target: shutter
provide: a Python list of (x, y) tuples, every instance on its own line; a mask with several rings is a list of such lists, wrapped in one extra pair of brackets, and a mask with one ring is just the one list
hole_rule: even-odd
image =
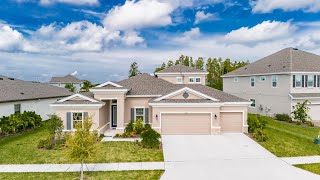
[(314, 77), (314, 87), (318, 86), (317, 85), (316, 82), (317, 78), (315, 74)]
[(308, 75), (305, 75), (305, 87), (308, 87)]
[(295, 77), (297, 76), (293, 75), (293, 86), (295, 89)]
[(305, 78), (303, 74), (302, 77), (302, 87), (305, 87)]
[(145, 108), (145, 124), (149, 124), (149, 108)]
[(131, 122), (134, 122), (134, 110), (136, 109), (132, 108), (131, 109)]
[(71, 112), (67, 112), (66, 117), (67, 115), (67, 130), (71, 130)]
[(88, 115), (88, 112), (85, 112), (83, 113), (84, 115), (83, 119), (85, 120)]
[(320, 75), (318, 75), (317, 86), (318, 87), (320, 87)]

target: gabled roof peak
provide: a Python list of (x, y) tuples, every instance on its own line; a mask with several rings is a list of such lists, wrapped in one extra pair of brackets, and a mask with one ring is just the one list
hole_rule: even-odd
[(167, 68), (155, 73), (155, 74), (168, 73), (206, 73), (206, 71), (199, 69), (198, 69), (195, 67), (191, 67), (180, 64), (176, 65), (175, 65)]

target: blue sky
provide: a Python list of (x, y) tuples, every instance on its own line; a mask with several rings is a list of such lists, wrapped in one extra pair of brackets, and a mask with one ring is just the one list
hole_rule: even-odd
[(294, 47), (315, 53), (320, 54), (320, 2), (312, 0), (297, 1), (293, 0), (254, 0), (248, 1), (240, 0), (236, 1), (226, 0), (148, 0), (132, 1), (110, 0), (2, 0), (0, 8), (0, 74), (28, 80), (47, 81), (53, 76), (58, 76), (73, 73), (80, 78), (98, 82), (102, 82), (110, 80), (119, 80), (127, 76), (130, 63), (137, 61), (142, 72), (151, 72), (164, 61), (171, 59), (176, 59), (182, 54), (197, 57), (218, 57), (252, 61), (287, 47)]

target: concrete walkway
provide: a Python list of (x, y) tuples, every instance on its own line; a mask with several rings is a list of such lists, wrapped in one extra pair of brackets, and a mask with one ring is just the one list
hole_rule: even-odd
[(303, 156), (301, 157), (289, 157), (281, 158), (282, 160), (291, 165), (300, 164), (307, 164), (320, 163), (320, 156)]
[[(118, 171), (141, 170), (164, 170), (165, 168), (165, 163), (163, 162), (135, 162), (131, 163), (107, 163), (89, 164), (85, 164), (84, 167), (84, 171)], [(17, 165), (0, 165), (0, 172), (79, 172), (82, 165), (78, 164), (19, 164)]]

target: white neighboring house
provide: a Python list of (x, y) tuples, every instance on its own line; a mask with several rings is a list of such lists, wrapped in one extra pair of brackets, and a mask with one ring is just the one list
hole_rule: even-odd
[(309, 107), (309, 114), (312, 120), (319, 122), (320, 120), (320, 56), (315, 54), (310, 53), (294, 48), (287, 48), (263, 58), (243, 67), (229, 73), (223, 76), (223, 90), (227, 93), (252, 101), (249, 111), (251, 113), (273, 116), (279, 113), (285, 113), (289, 114), (294, 110), (294, 106), (299, 102), (307, 100), (310, 102)]
[(80, 92), (80, 90), (83, 85), (84, 80), (81, 80), (72, 75), (68, 74), (68, 75), (61, 77), (52, 77), (50, 81), (49, 80), (49, 84), (56, 86), (65, 88), (66, 83), (67, 84), (71, 84), (75, 86), (75, 93)]
[(4, 116), (8, 116), (15, 113), (15, 112), (34, 111), (41, 116), (43, 120), (48, 120), (48, 114), (53, 114), (54, 112), (50, 105), (60, 99), (73, 94), (66, 89), (55, 87), (48, 84), (32, 82), (28, 81), (24, 81), (0, 75), (0, 117)]

